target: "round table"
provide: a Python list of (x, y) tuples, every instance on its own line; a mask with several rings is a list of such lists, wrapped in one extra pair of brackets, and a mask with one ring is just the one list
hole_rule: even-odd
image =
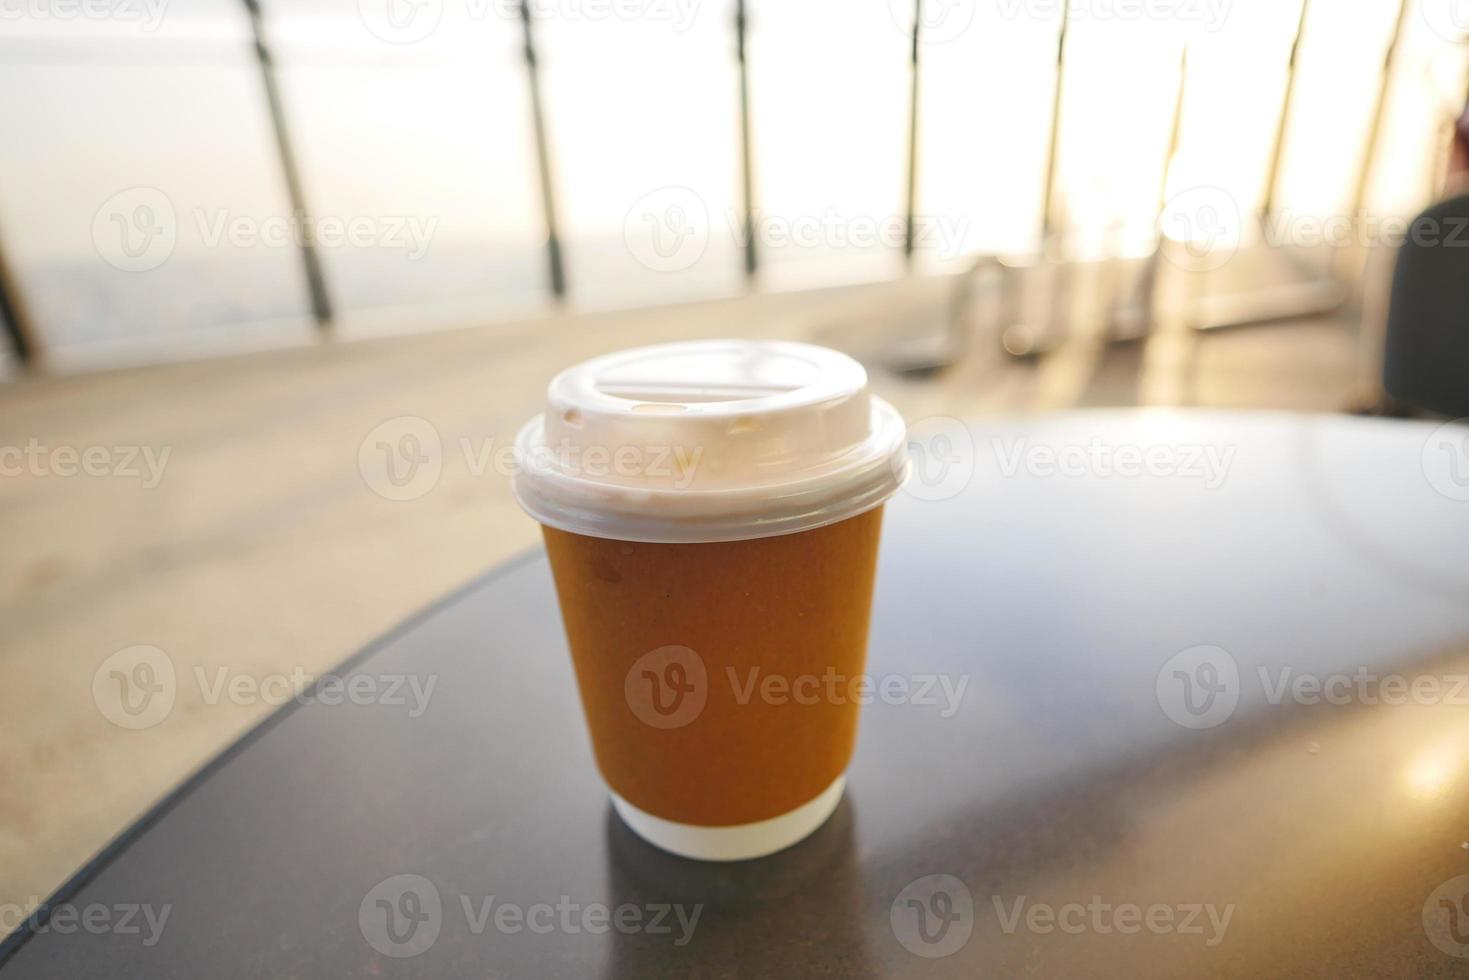
[(290, 704), (180, 788), (54, 897), (51, 925), (14, 933), (0, 950), (3, 977), (405, 977), (1126, 976), (1463, 977), (1469, 967), (1469, 517), (1469, 462), (1462, 428), (1324, 416), (1108, 411), (1039, 418), (915, 423), (916, 478), (887, 511), (868, 670), (874, 681), (844, 799), (832, 820), (796, 848), (759, 861), (702, 865), (654, 850), (620, 824), (592, 764), (546, 562), (540, 551), (495, 570), (407, 623), (340, 668), (384, 696)]

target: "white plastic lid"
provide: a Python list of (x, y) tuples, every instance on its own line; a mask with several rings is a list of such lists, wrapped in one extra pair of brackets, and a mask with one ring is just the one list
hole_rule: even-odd
[(722, 340), (678, 343), (629, 350), (590, 360), (562, 372), (549, 383), (546, 412), (523, 427), (516, 441), (513, 490), (522, 507), (542, 524), (589, 536), (643, 542), (705, 542), (738, 540), (799, 532), (844, 520), (879, 505), (899, 489), (909, 469), (903, 420), (888, 403), (868, 393), (866, 370), (852, 358), (832, 350), (798, 343)]

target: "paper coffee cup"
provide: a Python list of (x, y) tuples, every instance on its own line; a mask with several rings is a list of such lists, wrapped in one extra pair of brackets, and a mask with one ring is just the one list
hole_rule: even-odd
[(513, 492), (542, 525), (596, 760), (621, 818), (644, 839), (675, 853), (708, 861), (760, 857), (794, 844), (820, 826), (839, 802), (855, 738), (882, 508), (907, 474), (904, 425), (894, 409), (868, 392), (865, 370), (838, 352), (801, 344), (715, 341), (651, 346), (598, 358), (567, 370), (550, 382), (547, 410), (521, 430)]

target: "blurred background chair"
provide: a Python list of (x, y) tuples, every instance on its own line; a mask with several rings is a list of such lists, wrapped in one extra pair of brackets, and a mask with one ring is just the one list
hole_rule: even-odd
[(1383, 369), (1384, 388), (1391, 397), (1413, 408), (1452, 417), (1469, 417), (1469, 194), (1460, 194), (1431, 207), (1415, 218), (1399, 254), (1392, 284)]

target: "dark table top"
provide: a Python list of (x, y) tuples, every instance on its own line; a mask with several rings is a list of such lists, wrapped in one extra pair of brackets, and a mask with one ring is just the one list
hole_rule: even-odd
[[(13, 935), (0, 952), (4, 977), (613, 977), (1098, 975), (1464, 977), (1469, 970), (1469, 656), (1469, 468), (1458, 474), (1433, 425), (1320, 417), (1109, 412), (971, 425), (935, 420), (914, 427), (928, 450), (916, 483), (888, 509), (868, 670), (877, 678), (903, 677), (907, 692), (867, 706), (846, 796), (831, 822), (792, 850), (755, 862), (704, 865), (663, 854), (632, 835), (612, 813), (590, 757), (544, 555), (535, 553), (502, 567), (416, 618), (341, 668), (382, 690), (407, 677), (432, 694), (288, 706), (170, 798), (57, 894), (51, 926)], [(1151, 475), (1121, 476), (1130, 447), (1154, 451)]]

